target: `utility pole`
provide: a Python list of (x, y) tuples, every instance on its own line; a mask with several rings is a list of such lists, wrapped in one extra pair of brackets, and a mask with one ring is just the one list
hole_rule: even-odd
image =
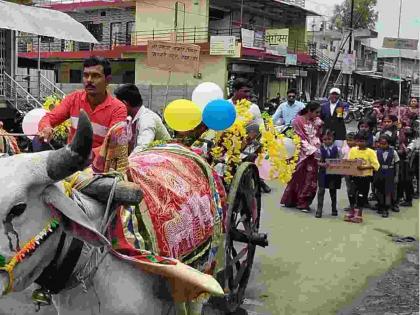
[[(401, 100), (402, 88), (401, 83), (402, 85), (401, 62), (401, 50), (399, 46), (399, 59), (398, 57), (399, 63), (399, 95), (398, 114), (398, 122), (400, 122), (401, 116)], [(399, 16), (398, 33), (398, 41), (400, 38), (400, 32), (401, 18), (402, 4), (402, 0), (400, 0)]]
[[(354, 6), (354, 0), (351, 0), (351, 4), (350, 23), (350, 30), (349, 41), (348, 54), (351, 54), (352, 52), (353, 31), (353, 24)], [(346, 88), (345, 90), (346, 100), (348, 100), (349, 88), (349, 83), (351, 79), (351, 74), (349, 74), (346, 81)]]

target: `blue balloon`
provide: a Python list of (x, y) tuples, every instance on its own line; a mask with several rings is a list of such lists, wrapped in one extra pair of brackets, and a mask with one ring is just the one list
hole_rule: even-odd
[(236, 118), (236, 111), (234, 105), (228, 101), (223, 99), (218, 99), (208, 103), (205, 107), (203, 112), (202, 119), (206, 126), (211, 129), (218, 131), (221, 131), (227, 129), (232, 126)]

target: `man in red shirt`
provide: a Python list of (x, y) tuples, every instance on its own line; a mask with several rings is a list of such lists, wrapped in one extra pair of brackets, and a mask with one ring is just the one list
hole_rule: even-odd
[(61, 104), (43, 117), (39, 123), (39, 138), (47, 142), (51, 140), (53, 135), (53, 128), (58, 125), (69, 119), (71, 120), (71, 128), (68, 141), (70, 143), (75, 134), (78, 122), (79, 113), (82, 108), (89, 117), (92, 124), (93, 132), (93, 147), (94, 157), (97, 156), (97, 152), (102, 144), (109, 129), (115, 124), (127, 120), (127, 110), (125, 105), (107, 92), (107, 87), (111, 79), (111, 67), (110, 62), (106, 59), (99, 57), (92, 56), (84, 61), (83, 68), (83, 78), (84, 90), (78, 90), (68, 95), (62, 100)]

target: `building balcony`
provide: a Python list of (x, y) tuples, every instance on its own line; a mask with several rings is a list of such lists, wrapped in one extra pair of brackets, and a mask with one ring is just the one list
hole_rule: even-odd
[(94, 8), (98, 9), (101, 8), (106, 8), (119, 7), (117, 8), (126, 7), (136, 7), (136, 0), (32, 0), (32, 5), (34, 6), (52, 9), (64, 12), (72, 12), (80, 10)]
[[(116, 59), (122, 58), (124, 53), (135, 52), (147, 52), (148, 41), (167, 41), (201, 45), (203, 51), (209, 51), (210, 36), (234, 36), (238, 42), (241, 40), (241, 28), (238, 26), (234, 26), (226, 29), (214, 28), (199, 28), (169, 29), (133, 32), (128, 34), (120, 33), (116, 33), (111, 36), (98, 38), (99, 44), (91, 44), (57, 39), (46, 37), (40, 37), (40, 44), (38, 50), (38, 37), (30, 34), (26, 34), (18, 36), (18, 49), (19, 57), (36, 59), (39, 55), (43, 59), (55, 60), (70, 59), (83, 59), (92, 54)], [(264, 48), (247, 48), (243, 47), (241, 55), (262, 60), (284, 60), (286, 56), (273, 56)], [(301, 60), (309, 61), (304, 55), (309, 56), (307, 43), (297, 41), (289, 40), (287, 52), (291, 54), (297, 54)], [(260, 43), (264, 46), (264, 42)]]

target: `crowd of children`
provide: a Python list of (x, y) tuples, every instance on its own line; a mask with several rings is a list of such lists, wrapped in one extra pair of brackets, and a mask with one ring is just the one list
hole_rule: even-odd
[[(411, 105), (414, 109), (406, 108), (400, 120), (393, 114), (385, 113), (380, 120), (364, 119), (359, 122), (357, 133), (348, 133), (344, 146), (341, 148), (334, 145), (334, 133), (330, 130), (324, 130), (322, 136), (322, 145), (319, 153), (318, 192), (318, 203), (315, 218), (322, 218), (325, 190), (328, 189), (330, 194), (332, 216), (337, 216), (337, 190), (341, 188), (342, 177), (338, 175), (331, 175), (327, 173), (328, 159), (339, 159), (360, 160), (359, 170), (363, 170), (363, 176), (344, 176), (350, 206), (346, 210), (345, 221), (359, 223), (363, 221), (363, 208), (370, 207), (376, 211), (385, 218), (389, 216), (390, 212), (400, 212), (399, 206), (412, 207), (412, 198), (418, 198), (419, 187), (418, 182), (419, 173), (418, 164), (418, 145), (413, 145), (418, 137), (418, 111), (417, 102), (412, 101)], [(417, 184), (416, 194), (413, 189), (413, 181), (415, 177)], [(377, 202), (372, 208), (368, 201), (376, 201)]]

